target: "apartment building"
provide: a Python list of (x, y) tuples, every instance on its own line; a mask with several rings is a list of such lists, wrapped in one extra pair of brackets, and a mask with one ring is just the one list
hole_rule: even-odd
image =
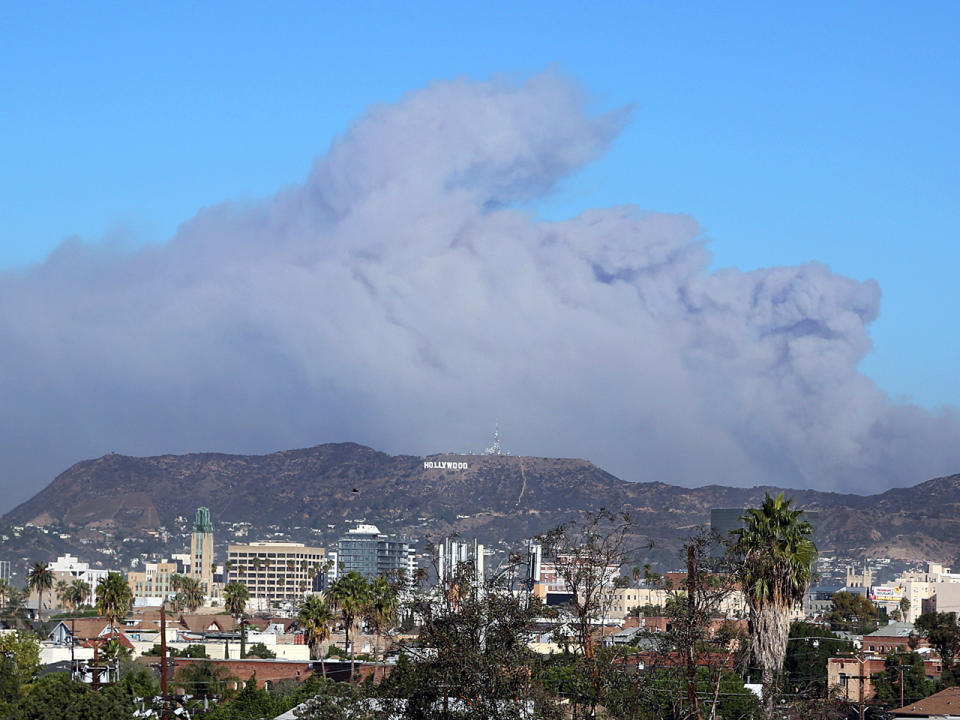
[(157, 563), (145, 563), (143, 571), (132, 571), (127, 574), (127, 580), (133, 595), (135, 604), (144, 605), (159, 605), (160, 601), (174, 592), (171, 586), (171, 578), (178, 573), (178, 564), (165, 559)]
[(324, 548), (310, 547), (302, 543), (282, 542), (255, 542), (248, 544), (232, 544), (228, 546), (228, 557), (225, 570), (227, 582), (240, 582), (247, 586), (252, 600), (278, 601), (302, 598), (305, 594), (319, 589), (327, 558)]
[(381, 533), (375, 525), (361, 524), (347, 532), (338, 542), (337, 555), (337, 575), (356, 571), (370, 579), (402, 572), (408, 579), (412, 577), (416, 568), (415, 548), (412, 540), (404, 535), (388, 535)]

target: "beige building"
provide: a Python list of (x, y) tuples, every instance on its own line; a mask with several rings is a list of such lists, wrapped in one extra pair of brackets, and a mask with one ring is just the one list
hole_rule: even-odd
[(209, 509), (201, 506), (197, 511), (191, 537), (190, 561), (188, 575), (198, 580), (205, 595), (214, 595), (214, 583), (213, 579), (215, 567), (213, 529)]
[[(635, 608), (647, 605), (664, 607), (670, 594), (666, 589), (641, 586), (604, 589), (602, 597), (602, 605), (606, 611), (606, 618), (614, 620), (622, 620)], [(734, 590), (724, 597), (718, 608), (718, 612), (726, 618), (734, 619), (746, 617), (747, 613), (745, 598), (742, 592), (738, 590)], [(681, 595), (685, 595), (684, 590), (677, 590)]]
[(226, 567), (227, 582), (240, 582), (247, 586), (252, 600), (274, 601), (288, 599), (292, 600), (302, 598), (306, 592), (312, 590), (315, 578), (321, 575), (327, 554), (323, 548), (309, 547), (299, 543), (254, 542), (246, 545), (229, 545)]
[(909, 607), (902, 620), (912, 623), (925, 611), (925, 607), (931, 609), (936, 603), (932, 600), (938, 593), (942, 599), (941, 604), (951, 604), (955, 592), (954, 585), (960, 585), (960, 574), (951, 573), (950, 568), (946, 568), (941, 564), (928, 562), (925, 571), (917, 572), (905, 572), (891, 584), (903, 589), (903, 597), (909, 601)]
[(171, 578), (177, 574), (178, 566), (176, 562), (169, 562), (164, 560), (158, 563), (146, 563), (142, 572), (132, 571), (127, 574), (127, 580), (133, 594), (134, 600), (154, 599), (163, 599), (173, 592), (171, 585)]

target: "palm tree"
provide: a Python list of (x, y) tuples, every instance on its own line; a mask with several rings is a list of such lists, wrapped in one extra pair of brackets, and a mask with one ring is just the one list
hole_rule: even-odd
[(245, 584), (238, 582), (231, 582), (225, 586), (224, 590), (225, 610), (236, 618), (241, 630), (241, 660), (245, 655), (245, 631), (243, 623), (243, 619), (246, 611), (246, 606), (250, 596), (249, 590)]
[(7, 592), (8, 597), (4, 609), (4, 615), (9, 619), (13, 619), (16, 627), (19, 628), (26, 611), (26, 601), (23, 593), (14, 586), (9, 586)]
[(76, 613), (77, 609), (81, 606), (90, 594), (90, 587), (88, 583), (80, 579), (76, 579), (64, 589), (61, 596), (62, 601), (70, 608), (73, 613)]
[(114, 635), (116, 631), (116, 624), (119, 619), (126, 616), (133, 604), (133, 594), (131, 588), (122, 574), (118, 572), (109, 572), (106, 577), (101, 580), (97, 592), (97, 611), (100, 616), (108, 618), (110, 625), (110, 636)]
[(351, 660), (351, 679), (353, 678), (355, 663), (355, 649), (350, 640), (350, 634), (358, 619), (363, 616), (370, 599), (370, 584), (364, 576), (354, 570), (337, 580), (330, 589), (330, 596), (333, 603), (341, 612), (345, 630), (345, 650), (349, 648)]
[(182, 605), (192, 612), (202, 605), (204, 601), (204, 595), (200, 582), (197, 578), (187, 577), (181, 577), (178, 584), (178, 588), (177, 597)]
[(58, 599), (62, 606), (64, 602), (64, 594), (68, 587), (67, 581), (61, 579), (56, 582), (56, 594)]
[(801, 600), (809, 586), (817, 551), (812, 539), (813, 527), (803, 517), (803, 511), (790, 509), (792, 501), (779, 494), (775, 498), (767, 494), (761, 507), (748, 509), (741, 519), (743, 527), (735, 532), (734, 552), (739, 560), (738, 575), (748, 606), (751, 650), (762, 669), (764, 716), (769, 719), (774, 717), (777, 682), (785, 658), (790, 612), (794, 605)]
[(35, 562), (30, 569), (27, 576), (27, 587), (32, 591), (38, 594), (37, 612), (42, 622), (41, 610), (42, 606), (43, 593), (52, 589), (54, 585), (54, 577), (46, 562)]
[(11, 592), (14, 589), (6, 579), (0, 579), (0, 608), (6, 608), (7, 603), (7, 599)]
[(378, 576), (370, 585), (370, 596), (366, 614), (367, 620), (373, 628), (376, 640), (375, 647), (375, 659), (379, 651), (381, 634), (387, 629), (395, 624), (398, 603), (395, 588), (382, 576)]
[(326, 677), (325, 663), (322, 645), (330, 636), (330, 627), (334, 620), (335, 614), (324, 598), (319, 594), (311, 595), (301, 604), (298, 615), (298, 622), (304, 633), (304, 638), (310, 648), (311, 656), (320, 659), (323, 677)]

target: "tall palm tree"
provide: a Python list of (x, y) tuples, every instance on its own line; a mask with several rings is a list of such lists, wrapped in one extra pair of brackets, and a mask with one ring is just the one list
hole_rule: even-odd
[(738, 575), (749, 609), (751, 650), (762, 669), (764, 716), (769, 719), (774, 717), (777, 684), (786, 653), (790, 611), (796, 603), (801, 601), (809, 586), (817, 551), (812, 539), (813, 527), (803, 517), (803, 511), (791, 509), (792, 501), (779, 494), (774, 498), (767, 494), (761, 507), (749, 509), (741, 519), (743, 527), (735, 532), (734, 552), (738, 560)]
[(243, 620), (246, 610), (246, 606), (250, 596), (249, 590), (245, 584), (238, 582), (231, 582), (224, 587), (224, 594), (225, 608), (237, 621), (240, 627), (241, 633), (241, 660), (245, 655), (245, 631)]
[(370, 601), (370, 584), (363, 575), (355, 571), (351, 571), (337, 580), (330, 589), (330, 597), (333, 603), (341, 612), (345, 630), (345, 650), (349, 648), (351, 660), (351, 679), (353, 679), (355, 664), (355, 651), (354, 644), (350, 642), (351, 630), (355, 629), (358, 619), (362, 617)]
[(99, 616), (108, 618), (110, 625), (110, 635), (115, 634), (117, 621), (121, 618), (126, 616), (133, 604), (133, 594), (128, 583), (122, 574), (118, 572), (110, 572), (99, 583), (97, 591), (97, 609)]
[(378, 576), (370, 585), (370, 592), (369, 601), (366, 611), (366, 618), (374, 630), (375, 640), (375, 660), (380, 648), (380, 640), (383, 632), (395, 624), (398, 604), (397, 594), (393, 586), (382, 576)]
[(43, 562), (35, 562), (28, 571), (27, 580), (27, 586), (32, 592), (36, 592), (38, 596), (37, 610), (38, 616), (42, 622), (43, 593), (52, 589), (54, 585), (54, 576), (47, 563)]
[(298, 614), (298, 622), (304, 633), (304, 639), (310, 648), (311, 656), (320, 659), (323, 677), (326, 677), (325, 661), (322, 645), (329, 638), (331, 633), (330, 628), (335, 618), (335, 614), (322, 595), (315, 594), (310, 596), (301, 604)]

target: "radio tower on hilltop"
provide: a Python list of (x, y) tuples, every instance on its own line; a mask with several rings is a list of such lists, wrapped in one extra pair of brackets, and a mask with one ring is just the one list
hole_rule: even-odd
[(500, 444), (499, 431), (499, 422), (497, 421), (493, 438), (493, 443), (488, 449), (484, 450), (484, 454), (489, 455), (508, 455), (509, 453), (503, 451)]

